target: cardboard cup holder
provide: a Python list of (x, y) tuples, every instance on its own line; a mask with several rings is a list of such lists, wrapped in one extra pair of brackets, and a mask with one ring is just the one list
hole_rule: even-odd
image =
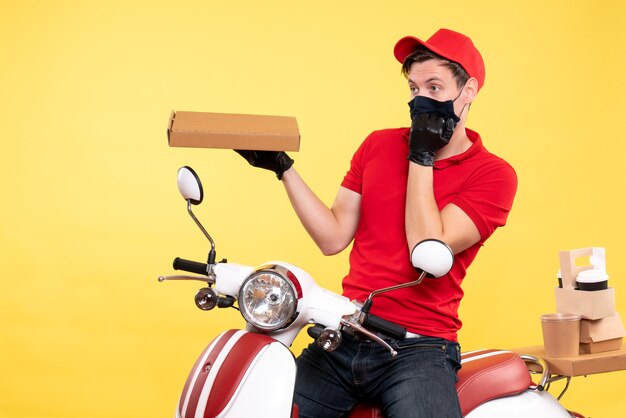
[[(604, 248), (592, 247), (559, 252), (560, 265), (559, 286), (555, 288), (555, 295), (557, 312), (580, 314), (583, 319), (596, 320), (615, 315), (615, 294), (613, 288), (608, 287), (608, 277), (605, 271), (605, 255)], [(589, 257), (589, 265), (578, 266), (575, 261), (582, 257)]]
[(573, 313), (581, 315), (583, 319), (595, 320), (600, 319), (614, 315), (616, 311), (615, 302), (615, 293), (614, 288), (608, 288), (604, 290), (589, 291), (561, 288), (554, 288), (555, 294), (556, 308), (557, 312), (566, 313)]

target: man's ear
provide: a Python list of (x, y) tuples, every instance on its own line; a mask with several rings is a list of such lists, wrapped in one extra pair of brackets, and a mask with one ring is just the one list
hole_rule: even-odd
[(478, 91), (478, 82), (476, 78), (472, 77), (467, 81), (463, 94), (464, 102), (464, 103), (471, 104), (474, 100)]

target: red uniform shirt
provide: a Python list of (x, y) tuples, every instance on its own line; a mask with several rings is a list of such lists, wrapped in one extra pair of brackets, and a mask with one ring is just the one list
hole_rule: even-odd
[[(434, 193), (439, 210), (451, 203), (459, 207), (473, 220), (481, 235), (479, 242), (455, 256), (455, 263), (450, 273), (439, 279), (426, 279), (420, 285), (378, 295), (374, 299), (372, 313), (404, 326), (411, 332), (456, 341), (461, 322), (458, 317), (458, 308), (463, 295), (461, 284), (467, 269), (485, 240), (500, 226), (504, 225), (512, 204), (517, 186), (516, 174), (508, 163), (487, 151), (483, 146), (479, 134), (468, 129), (465, 131), (473, 144), (466, 152), (446, 159), (436, 161), (434, 168)], [(408, 127), (376, 131), (369, 135), (355, 153), (349, 170), (341, 185), (362, 195), (360, 218), (350, 257), (350, 271), (343, 281), (343, 294), (349, 298), (364, 301), (373, 290), (415, 280), (418, 274), (411, 264), (405, 229), (405, 211), (408, 170)]]

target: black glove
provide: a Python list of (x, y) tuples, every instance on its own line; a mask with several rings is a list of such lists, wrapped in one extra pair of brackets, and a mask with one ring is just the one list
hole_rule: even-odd
[(284, 151), (265, 151), (243, 150), (234, 150), (240, 155), (247, 160), (250, 165), (275, 172), (279, 180), (281, 180), (284, 172), (292, 166), (294, 162)]
[(434, 166), (435, 154), (438, 150), (448, 144), (457, 122), (451, 117), (443, 117), (434, 113), (422, 113), (414, 116), (412, 122), (409, 140), (409, 154), (407, 158), (411, 161), (423, 166)]

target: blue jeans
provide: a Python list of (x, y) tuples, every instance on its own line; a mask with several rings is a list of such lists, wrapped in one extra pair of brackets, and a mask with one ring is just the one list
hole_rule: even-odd
[(392, 358), (389, 351), (377, 343), (355, 338), (343, 332), (343, 342), (337, 350), (331, 353), (326, 352), (314, 344), (310, 344), (297, 359), (298, 368), (294, 401), (298, 407), (300, 418), (346, 417), (356, 404), (364, 402), (380, 405), (387, 418), (405, 418), (409, 417), (430, 418), (460, 418), (461, 414), (456, 389), (456, 373), (460, 366), (460, 346), (456, 343), (433, 337), (409, 338), (402, 340), (387, 340), (398, 352), (397, 358)]

